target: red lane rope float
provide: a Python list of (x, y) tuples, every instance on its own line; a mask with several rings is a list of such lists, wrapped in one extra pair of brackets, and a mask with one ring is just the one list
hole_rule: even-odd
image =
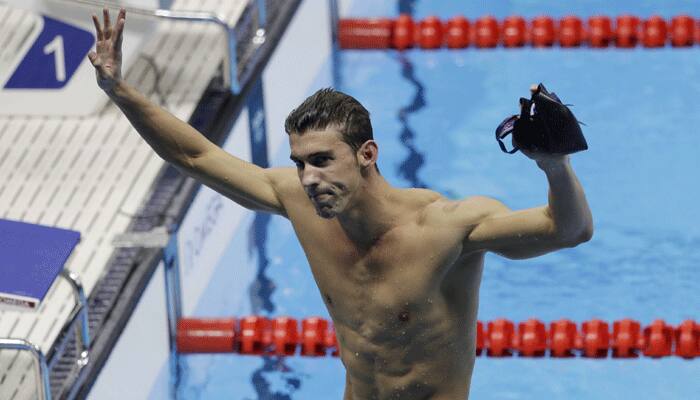
[(236, 320), (232, 318), (218, 319), (197, 319), (185, 318), (178, 321), (177, 327), (176, 345), (179, 353), (215, 353), (232, 352), (236, 350)]
[[(659, 358), (673, 355), (687, 359), (700, 358), (700, 324), (692, 320), (686, 320), (675, 328), (662, 320), (656, 320), (644, 328), (638, 321), (627, 319), (614, 321), (611, 328), (610, 323), (596, 319), (583, 322), (578, 330), (576, 322), (566, 319), (551, 322), (548, 326), (540, 320), (532, 319), (516, 324), (508, 319), (497, 319), (486, 323), (477, 321), (476, 344), (476, 355), (484, 353), (490, 357), (541, 357), (566, 358), (578, 356), (589, 358), (636, 358), (642, 356)], [(266, 355), (289, 356), (296, 355), (298, 350), (300, 355), (309, 357), (338, 356), (339, 349), (335, 332), (330, 322), (320, 317), (312, 317), (301, 320), (301, 328), (298, 320), (284, 316), (271, 319), (260, 316), (247, 316), (238, 320), (234, 318), (210, 319), (182, 318), (177, 325), (176, 345), (179, 353), (238, 353), (248, 355)]]
[(700, 21), (688, 15), (675, 16), (669, 21), (658, 15), (643, 19), (633, 15), (619, 15), (613, 19), (607, 16), (593, 16), (585, 20), (576, 16), (566, 16), (558, 20), (544, 15), (527, 20), (521, 16), (509, 16), (500, 21), (492, 16), (483, 16), (471, 21), (460, 15), (443, 22), (435, 15), (416, 21), (409, 15), (403, 14), (395, 19), (384, 18), (364, 19), (340, 19), (338, 26), (338, 36), (340, 47), (344, 49), (393, 49), (403, 50), (414, 47), (425, 49), (437, 49), (443, 47), (458, 49), (473, 46), (477, 48), (492, 48), (500, 46), (514, 48), (530, 45), (536, 47), (551, 47), (557, 45), (568, 48), (581, 47), (603, 48), (613, 45), (620, 48), (632, 48), (641, 45), (647, 48), (657, 48), (669, 45), (673, 47), (688, 47), (700, 43)]
[(467, 47), (470, 43), (469, 33), (471, 28), (470, 22), (464, 16), (457, 16), (448, 20), (447, 22), (445, 34), (445, 42), (448, 48), (455, 49)]

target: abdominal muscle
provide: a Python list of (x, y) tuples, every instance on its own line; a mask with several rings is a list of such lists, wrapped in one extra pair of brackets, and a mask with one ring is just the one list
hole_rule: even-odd
[[(426, 268), (408, 267), (395, 275), (386, 270), (381, 279), (349, 285), (347, 280), (325, 280), (319, 272), (319, 287), (325, 295), (326, 304), (333, 320), (340, 349), (340, 356), (347, 370), (344, 400), (402, 399), (407, 400), (467, 400), (476, 351), (476, 321), (479, 285), (483, 263), (483, 253), (459, 258), (444, 276), (432, 280), (441, 274), (425, 273)], [(329, 266), (330, 276), (337, 276), (339, 271)], [(440, 249), (433, 248), (433, 255)]]
[(474, 340), (474, 329), (469, 329), (473, 321), (449, 316), (449, 312), (441, 311), (441, 301), (435, 301), (431, 309), (409, 310), (413, 314), (410, 321), (404, 322), (394, 315), (396, 322), (383, 324), (371, 323), (378, 320), (369, 316), (361, 324), (354, 326), (345, 325), (342, 321), (337, 321), (335, 327), (339, 342), (341, 358), (347, 370), (344, 400), (395, 399), (450, 400), (467, 398), (470, 379), (475, 357)]

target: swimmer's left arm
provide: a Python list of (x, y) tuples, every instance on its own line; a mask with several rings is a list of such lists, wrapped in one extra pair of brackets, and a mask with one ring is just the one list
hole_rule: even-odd
[(562, 248), (573, 247), (592, 238), (593, 228), (592, 217), (582, 188), (571, 167), (567, 155), (537, 160), (537, 164), (546, 174), (549, 184), (549, 205), (516, 211), (511, 210), (498, 200), (479, 196), (464, 201), (471, 202), (471, 206), (458, 207), (464, 210), (477, 208), (482, 210), (482, 217), (477, 219), (478, 222), (469, 228), (464, 241), (464, 250), (468, 252), (476, 250), (491, 251), (511, 259), (524, 259), (539, 256)]

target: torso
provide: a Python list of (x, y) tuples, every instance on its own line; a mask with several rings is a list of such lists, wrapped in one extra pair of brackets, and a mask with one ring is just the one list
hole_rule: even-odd
[(340, 356), (347, 371), (345, 399), (466, 399), (475, 357), (475, 330), (479, 286), (483, 264), (483, 253), (464, 253), (462, 244), (467, 226), (454, 224), (449, 217), (450, 202), (434, 192), (420, 189), (401, 190), (401, 196), (405, 196), (401, 220), (368, 249), (360, 250), (348, 238), (336, 219), (326, 220), (318, 216), (300, 186), (297, 193), (285, 193), (285, 208), (309, 261), (313, 275), (332, 318), (340, 347)]

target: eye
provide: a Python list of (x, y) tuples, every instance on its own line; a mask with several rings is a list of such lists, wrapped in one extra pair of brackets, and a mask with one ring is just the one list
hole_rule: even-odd
[(313, 165), (318, 166), (322, 166), (328, 162), (331, 158), (326, 156), (318, 156), (313, 159)]

